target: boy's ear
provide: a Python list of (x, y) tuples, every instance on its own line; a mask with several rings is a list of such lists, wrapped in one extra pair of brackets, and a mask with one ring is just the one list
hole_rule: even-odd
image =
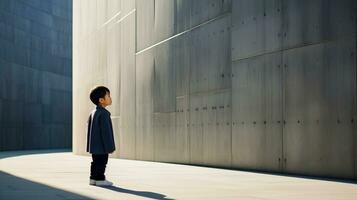
[(99, 103), (103, 103), (104, 99), (105, 98), (99, 98)]

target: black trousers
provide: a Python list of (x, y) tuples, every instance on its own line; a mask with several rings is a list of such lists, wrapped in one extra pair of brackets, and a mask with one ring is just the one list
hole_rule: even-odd
[(91, 171), (90, 175), (90, 179), (97, 180), (105, 180), (105, 170), (108, 160), (108, 154), (92, 154)]

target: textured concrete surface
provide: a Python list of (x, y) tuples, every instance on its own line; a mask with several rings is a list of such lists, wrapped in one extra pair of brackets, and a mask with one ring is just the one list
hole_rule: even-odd
[(108, 179), (114, 182), (114, 186), (105, 188), (88, 185), (89, 166), (91, 161), (89, 157), (74, 155), (73, 153), (60, 150), (50, 151), (28, 151), (0, 152), (0, 199), (104, 199), (122, 199), (179, 199), (188, 200), (211, 199), (234, 200), (238, 199), (247, 200), (263, 199), (268, 200), (279, 200), (294, 199), (317, 200), (321, 199), (330, 200), (345, 200), (357, 198), (357, 184), (352, 182), (338, 182), (331, 180), (308, 179), (301, 177), (293, 177), (220, 169), (165, 163), (119, 159), (109, 159), (106, 175)]
[(73, 145), (74, 153), (85, 155), (86, 135), (86, 120), (93, 106), (87, 97), (91, 88), (98, 84), (109, 86), (112, 91), (113, 105), (108, 108), (112, 112), (117, 150), (113, 157), (152, 161), (160, 161), (198, 165), (292, 173), (329, 177), (357, 178), (357, 85), (356, 46), (357, 0), (326, 1), (322, 0), (131, 0), (115, 0), (101, 1), (73, 0), (74, 74)]
[(0, 150), (42, 149), (53, 148), (70, 148), (72, 141), (71, 135), (72, 122), (72, 0), (0, 0)]
[(357, 116), (357, 98), (356, 33), (356, 1), (350, 0), (334, 1), (306, 0), (276, 0), (272, 1), (248, 0), (232, 1), (232, 120), (232, 166), (240, 168), (286, 172), (323, 176), (356, 178), (357, 126), (355, 120)]

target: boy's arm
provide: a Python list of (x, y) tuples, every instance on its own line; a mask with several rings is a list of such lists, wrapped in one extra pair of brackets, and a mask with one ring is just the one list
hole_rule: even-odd
[(87, 146), (86, 151), (89, 152), (89, 148), (90, 144), (89, 145), (90, 138), (90, 134), (91, 128), (90, 130), (91, 124), (91, 115), (90, 115), (87, 121)]
[(111, 119), (109, 114), (103, 113), (101, 115), (101, 119), (99, 120), (100, 126), (101, 135), (103, 142), (104, 147), (107, 152), (112, 152), (113, 147), (114, 149), (114, 144), (112, 144), (113, 142), (112, 143), (113, 132), (111, 124)]

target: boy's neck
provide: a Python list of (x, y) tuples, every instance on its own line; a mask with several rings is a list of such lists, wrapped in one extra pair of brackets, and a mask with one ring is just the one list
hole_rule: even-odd
[(100, 105), (102, 104), (98, 104), (97, 107), (105, 108), (107, 106)]

